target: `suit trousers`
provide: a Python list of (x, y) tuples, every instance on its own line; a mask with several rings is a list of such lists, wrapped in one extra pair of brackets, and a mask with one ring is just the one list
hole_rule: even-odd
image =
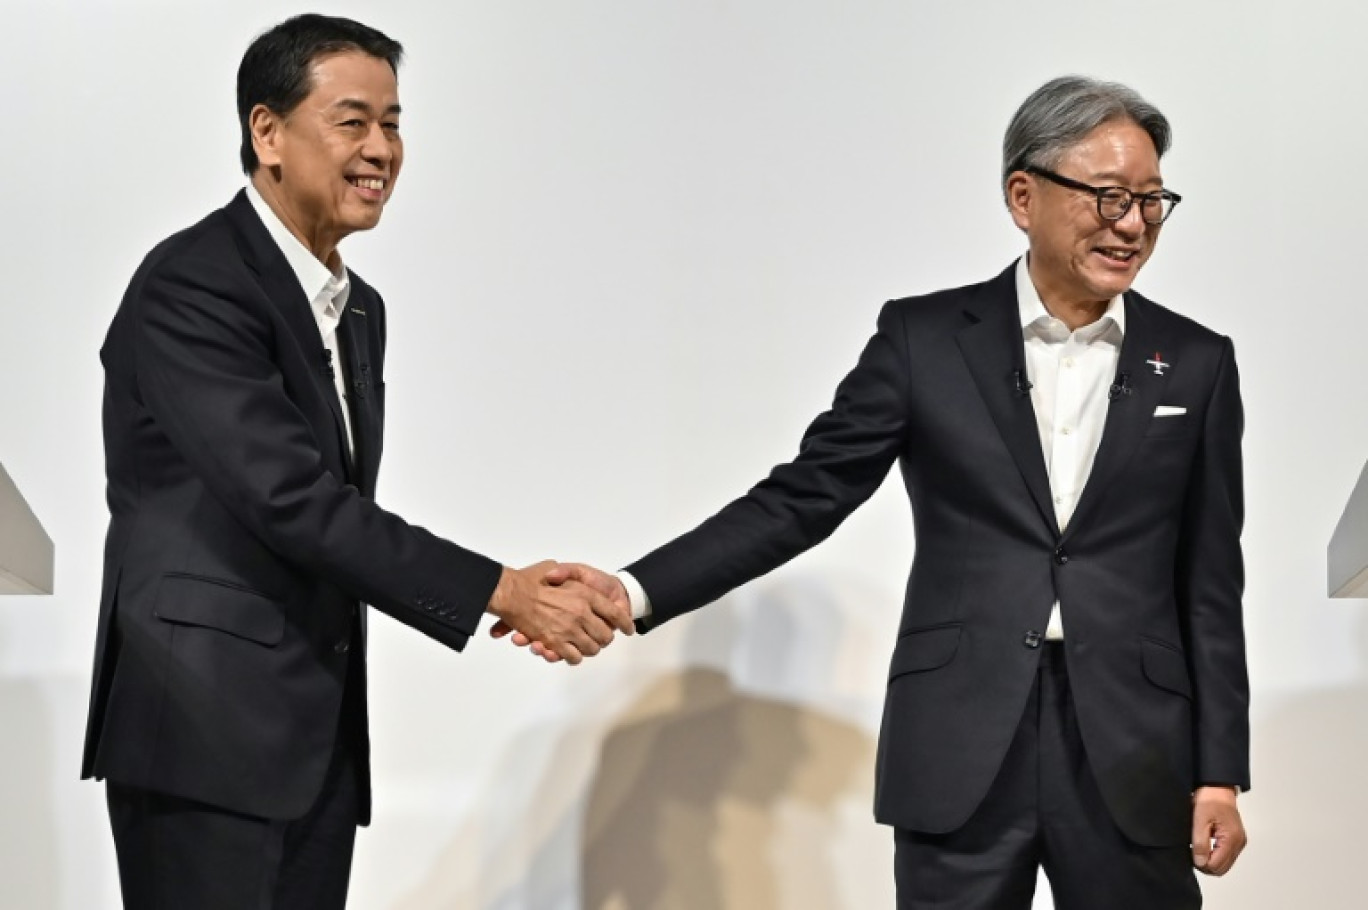
[(898, 910), (1030, 910), (1040, 867), (1046, 872), (1057, 910), (1195, 910), (1203, 904), (1188, 846), (1156, 848), (1135, 845), (1116, 827), (1098, 789), (1079, 733), (1062, 643), (1048, 642), (1043, 645), (1038, 674), (1017, 731), (1000, 770), (985, 799), (967, 823), (952, 833), (937, 835), (895, 830), (895, 873)]
[(255, 817), (155, 791), (107, 782), (107, 802), (117, 854), (124, 910), (344, 910), (360, 812), (360, 770), (354, 754), (361, 711), (357, 702), (364, 697), (355, 669), (364, 656), (355, 653), (349, 670), (334, 751), (319, 798), (303, 817), (286, 821)]

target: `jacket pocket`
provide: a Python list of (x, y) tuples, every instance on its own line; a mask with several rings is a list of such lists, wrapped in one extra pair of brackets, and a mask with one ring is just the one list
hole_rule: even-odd
[(1140, 642), (1144, 674), (1151, 682), (1158, 687), (1190, 699), (1192, 697), (1190, 680), (1186, 660), (1180, 649), (1156, 639), (1141, 638)]
[(214, 629), (267, 646), (277, 646), (284, 637), (285, 613), (273, 598), (232, 582), (205, 577), (169, 573), (163, 577), (153, 612), (158, 619), (171, 623)]
[(1197, 431), (1198, 427), (1191, 413), (1178, 415), (1158, 416), (1152, 417), (1144, 435), (1147, 438), (1182, 437), (1194, 435)]
[(890, 668), (889, 681), (908, 673), (921, 672), (938, 668), (948, 664), (956, 654), (961, 634), (961, 625), (953, 624), (909, 631), (901, 635), (894, 650)]

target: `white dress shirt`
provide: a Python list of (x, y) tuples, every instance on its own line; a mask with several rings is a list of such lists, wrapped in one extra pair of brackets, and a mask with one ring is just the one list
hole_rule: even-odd
[[(1071, 332), (1063, 322), (1053, 317), (1045, 307), (1029, 275), (1026, 256), (1018, 261), (1015, 278), (1025, 352), (1025, 370), (1031, 385), (1030, 395), (1048, 474), (1057, 521), (1062, 532), (1067, 526), (1092, 468), (1101, 439), (1109, 401), (1107, 396), (1116, 372), (1125, 324), (1123, 297), (1114, 297), (1099, 320)], [(650, 615), (650, 601), (642, 585), (624, 570), (617, 575), (629, 595), (634, 619)], [(1052, 608), (1045, 638), (1060, 641), (1064, 636), (1058, 601)]]
[(264, 200), (251, 182), (246, 185), (246, 195), (271, 236), (280, 248), (309, 301), (324, 346), (328, 353), (330, 370), (343, 415), (349, 454), (354, 454), (354, 442), (343, 368), (339, 352), (336, 331), (349, 296), (350, 288), (348, 274), (338, 254), (336, 273), (321, 262), (285, 225)]
[[(1125, 325), (1123, 297), (1114, 297), (1099, 320), (1070, 332), (1066, 325), (1047, 311), (1030, 277), (1025, 255), (1016, 266), (1016, 286), (1025, 351), (1025, 370), (1031, 385), (1030, 395), (1049, 479), (1056, 518), (1061, 532), (1067, 527), (1092, 468), (1102, 435), (1109, 402), (1108, 391), (1115, 377)], [(1058, 601), (1051, 612), (1045, 638), (1055, 640), (1063, 639), (1063, 626)]]

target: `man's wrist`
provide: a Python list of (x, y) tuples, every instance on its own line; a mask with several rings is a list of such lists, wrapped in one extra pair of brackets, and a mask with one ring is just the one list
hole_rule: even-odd
[(507, 566), (503, 566), (499, 578), (486, 606), (486, 612), (503, 619), (510, 588), (514, 583), (515, 571)]
[(1234, 803), (1242, 791), (1241, 786), (1234, 784), (1203, 784), (1198, 786), (1194, 792), (1194, 798), (1201, 799), (1209, 798), (1226, 799)]
[(627, 571), (621, 570), (614, 576), (626, 593), (632, 610), (632, 618), (637, 621), (650, 615), (651, 610), (649, 598), (639, 581)]

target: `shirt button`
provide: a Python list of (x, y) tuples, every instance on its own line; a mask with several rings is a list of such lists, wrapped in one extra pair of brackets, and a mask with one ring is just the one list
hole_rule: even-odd
[(1053, 500), (1056, 505), (1064, 503), (1064, 497), (1061, 495), (1056, 495)]
[(1065, 367), (1070, 368), (1075, 367), (1075, 361), (1073, 357), (1068, 357), (1064, 359), (1063, 363)]
[(1061, 435), (1067, 436), (1072, 434), (1073, 430), (1071, 427), (1065, 426), (1060, 429)]

